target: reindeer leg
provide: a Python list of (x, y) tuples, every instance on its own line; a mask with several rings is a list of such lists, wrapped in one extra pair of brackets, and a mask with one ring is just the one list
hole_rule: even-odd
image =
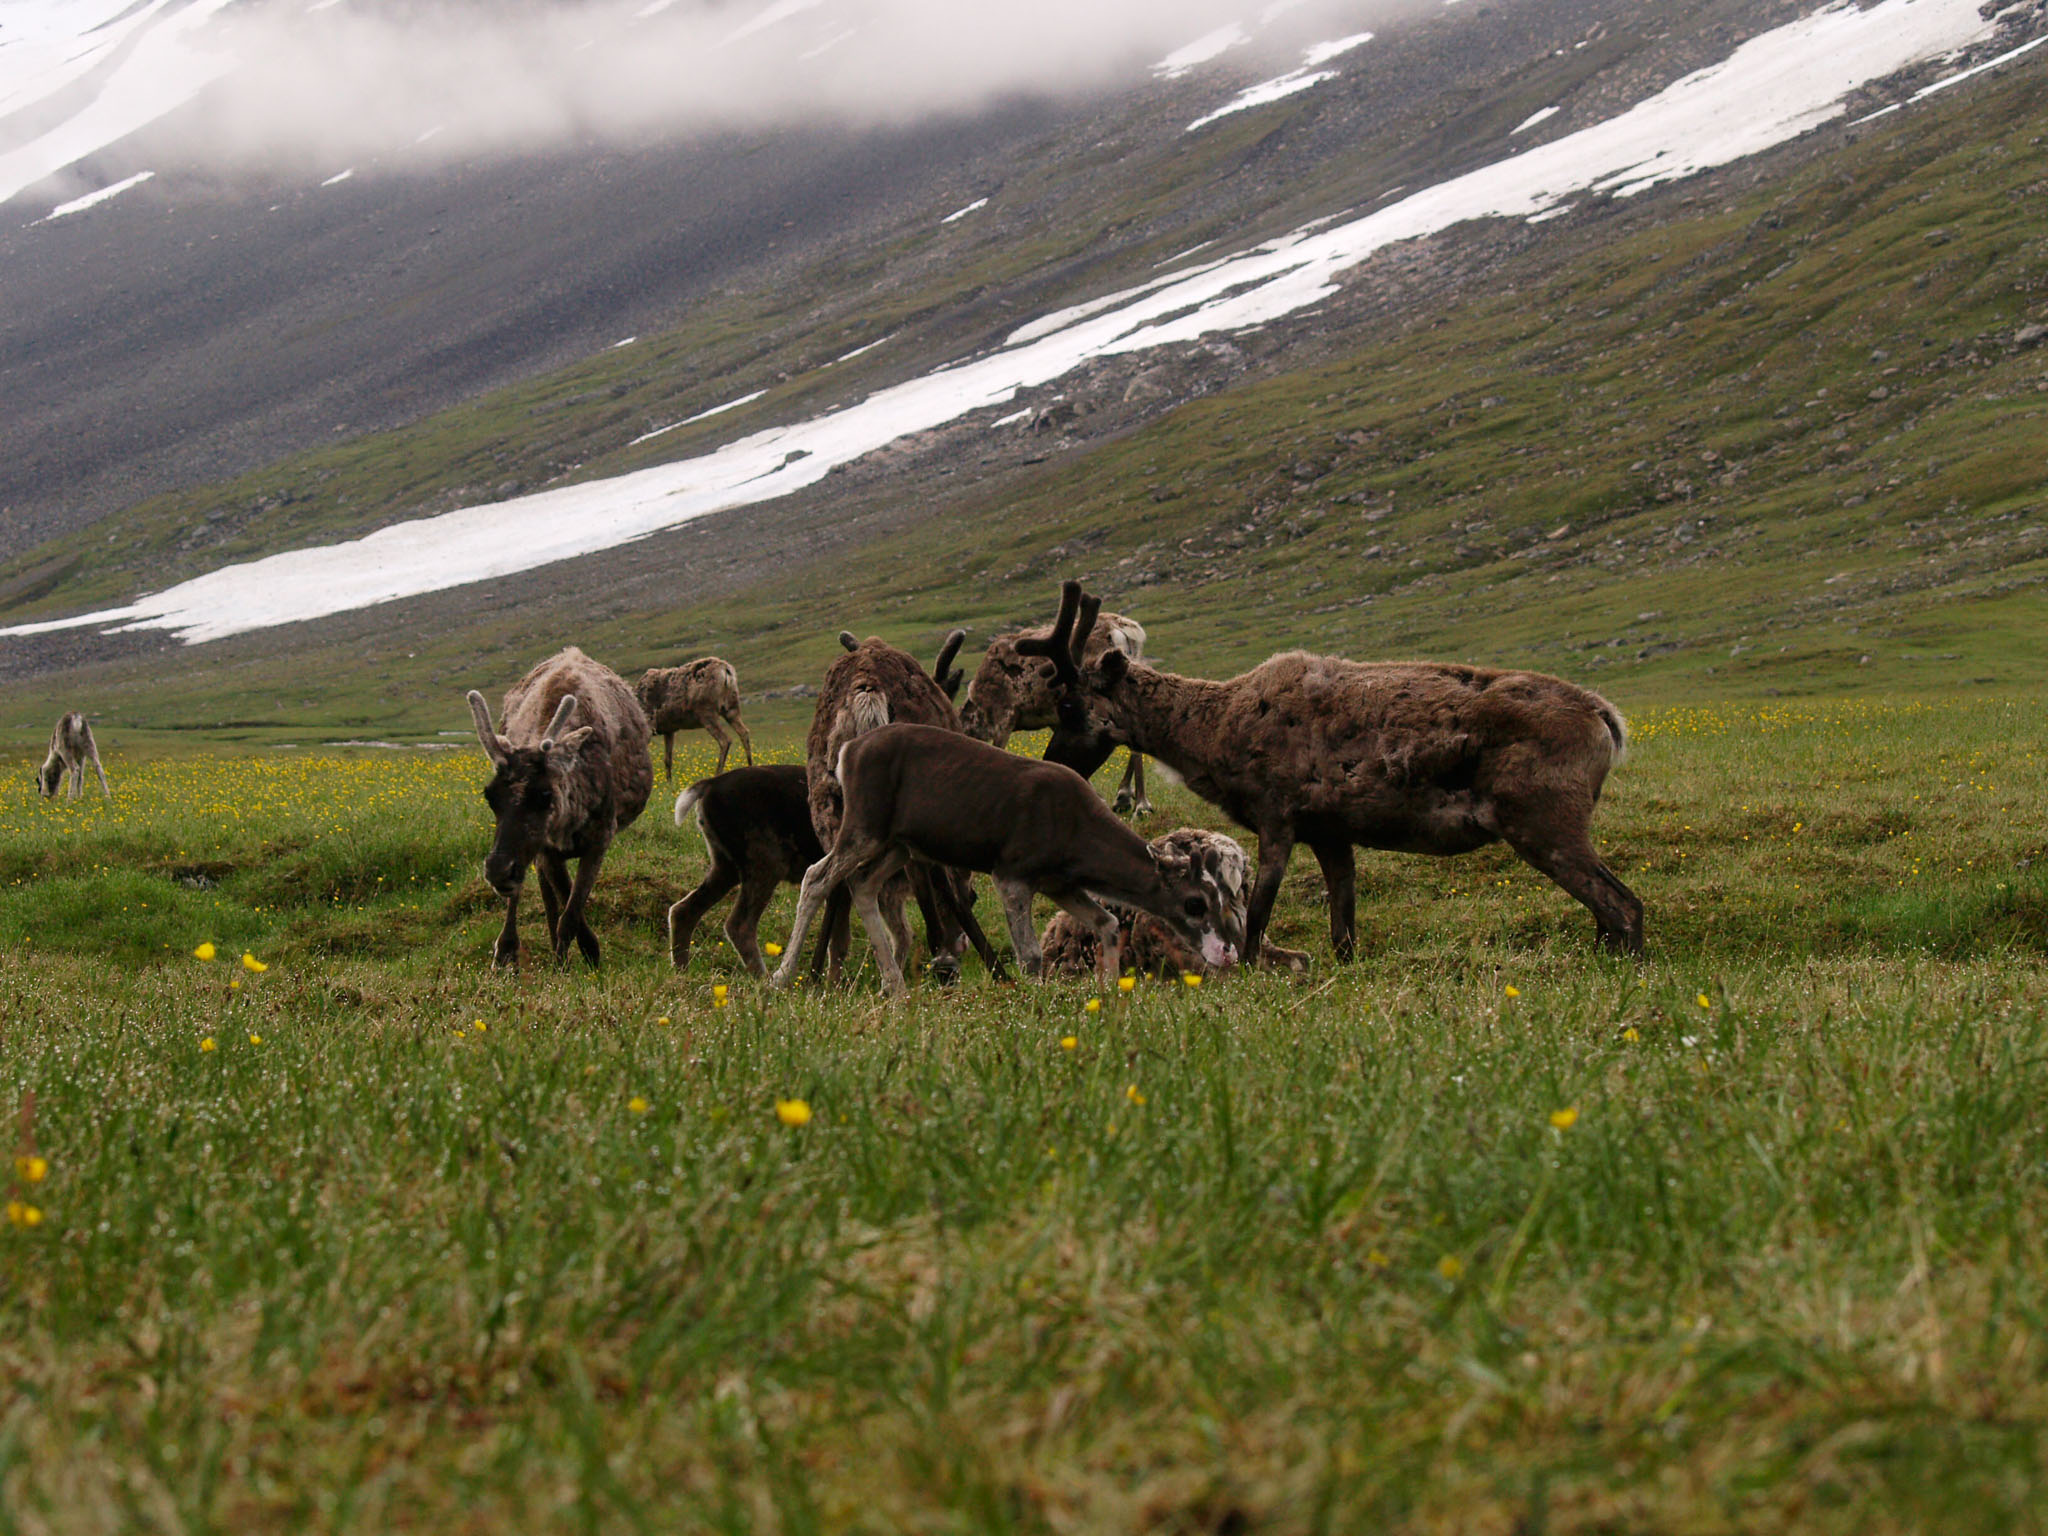
[(563, 910), (555, 944), (557, 961), (565, 961), (571, 938), (576, 943), (588, 965), (596, 969), (600, 963), (600, 947), (596, 937), (583, 917), (588, 898), (603, 860), (603, 851), (583, 854), (579, 859), (575, 881)]
[(103, 795), (110, 797), (111, 792), (103, 766), (95, 747), (91, 755), (91, 761), (102, 787)]
[(766, 975), (765, 965), (757, 942), (758, 924), (774, 895), (776, 883), (772, 878), (762, 878), (757, 874), (742, 884), (740, 896), (724, 926), (727, 938), (749, 971), (758, 977)]
[(719, 750), (719, 754), (715, 773), (722, 774), (725, 770), (732, 743), (731, 737), (723, 730), (715, 716), (708, 714), (701, 717), (702, 728), (711, 736)]
[[(677, 969), (686, 968), (693, 932), (705, 915), (740, 882), (739, 871), (714, 851), (711, 867), (702, 883), (668, 909), (667, 924), (672, 966)], [(762, 972), (757, 954), (749, 968), (758, 975)], [(743, 891), (742, 904), (747, 899)]]
[(812, 957), (811, 980), (815, 983), (825, 979), (835, 986), (839, 983), (845, 968), (851, 940), (851, 895), (842, 883), (829, 894), (825, 909), (820, 942)]
[(993, 980), (1008, 981), (1007, 966), (993, 949), (974, 915), (971, 876), (965, 872), (941, 869), (939, 873), (941, 877), (937, 888), (943, 900), (949, 905), (953, 919), (964, 933)]
[(1248, 907), (1245, 954), (1248, 965), (1261, 955), (1265, 929), (1285, 874), (1294, 843), (1292, 828), (1283, 826), (1278, 828), (1260, 830), (1258, 872)]
[(563, 856), (544, 848), (535, 861), (536, 876), (543, 900), (550, 946), (558, 946), (561, 941), (560, 916), (572, 887)]
[(750, 735), (740, 715), (736, 711), (725, 716), (725, 720), (738, 735), (743, 747), (747, 766), (754, 766)]
[(992, 879), (1004, 910), (1012, 941), (1014, 955), (1019, 969), (1026, 977), (1037, 980), (1043, 975), (1043, 955), (1032, 920), (1033, 887), (1027, 882), (997, 876)]
[(675, 737), (675, 732), (663, 732), (664, 748), (664, 779), (666, 783), (673, 783), (673, 745)]
[(517, 926), (517, 913), (519, 902), (519, 891), (515, 890), (507, 899), (505, 922), (494, 945), (493, 964), (497, 967), (516, 967), (518, 961), (519, 945)]
[[(909, 867), (910, 889), (917, 902), (924, 923), (933, 977), (943, 985), (957, 984), (959, 976), (958, 956), (962, 932), (951, 920), (951, 906), (943, 901), (936, 888), (947, 872), (931, 865), (919, 863)], [(907, 953), (908, 932), (902, 921), (899, 906), (896, 926), (891, 930), (899, 939), (899, 954)]]
[(1115, 985), (1121, 971), (1120, 932), (1117, 919), (1091, 897), (1081, 892), (1063, 894), (1050, 893), (1055, 903), (1068, 913), (1093, 936), (1097, 945), (1097, 978), (1105, 988)]
[(1326, 884), (1332, 945), (1338, 962), (1349, 962), (1353, 959), (1355, 943), (1356, 872), (1354, 851), (1349, 841), (1326, 841), (1315, 842), (1310, 845), (1321, 869)]
[(1142, 754), (1128, 747), (1126, 767), (1112, 806), (1117, 815), (1149, 814), (1152, 808), (1145, 795)]
[(779, 989), (786, 987), (793, 978), (800, 962), (804, 942), (821, 906), (841, 898), (837, 888), (843, 883), (843, 871), (858, 863), (858, 856), (870, 851), (839, 846), (849, 840), (842, 835), (831, 851), (807, 869), (801, 883), (795, 917), (782, 961), (770, 978), (770, 986)]
[(1603, 862), (1584, 831), (1559, 841), (1527, 836), (1518, 828), (1503, 832), (1515, 852), (1588, 908), (1595, 917), (1599, 947), (1614, 952), (1638, 956), (1643, 952), (1643, 903)]

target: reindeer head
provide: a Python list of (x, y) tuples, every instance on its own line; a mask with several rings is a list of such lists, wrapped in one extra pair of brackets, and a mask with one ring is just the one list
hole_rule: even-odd
[(968, 686), (965, 701), (961, 706), (961, 723), (969, 735), (998, 747), (1006, 744), (1031, 697), (1051, 694), (1056, 684), (1057, 672), (1048, 659), (1018, 652), (1017, 644), (991, 646)]
[(1243, 904), (1233, 903), (1227, 888), (1223, 854), (1213, 847), (1195, 846), (1185, 850), (1155, 843), (1148, 846), (1152, 861), (1171, 900), (1167, 909), (1155, 912), (1212, 971), (1224, 970), (1236, 963), (1244, 937)]
[(1027, 656), (1044, 657), (1053, 665), (1056, 720), (1044, 757), (1090, 778), (1122, 742), (1111, 716), (1096, 703), (1107, 698), (1128, 672), (1129, 660), (1119, 649), (1106, 650), (1093, 668), (1083, 671), (1079, 661), (1085, 637), (1092, 632), (1101, 600), (1083, 595), (1080, 583), (1070, 580), (1063, 584), (1060, 614), (1051, 635), (1042, 640), (1027, 637), (1016, 642), (1017, 651)]
[(39, 771), (36, 777), (39, 792), (43, 797), (52, 798), (56, 797), (65, 772), (65, 766), (61, 758), (53, 752)]
[(549, 827), (563, 803), (569, 779), (584, 744), (593, 734), (589, 726), (562, 734), (577, 706), (574, 695), (563, 697), (538, 747), (517, 747), (494, 730), (486, 701), (474, 690), (468, 696), (481, 744), (497, 770), (483, 794), (496, 819), (496, 838), (483, 866), (486, 881), (498, 894), (511, 898), (523, 883), (528, 866), (546, 844)]

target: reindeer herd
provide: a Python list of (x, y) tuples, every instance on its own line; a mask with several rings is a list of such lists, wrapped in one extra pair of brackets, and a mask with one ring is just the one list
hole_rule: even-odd
[[(991, 879), (1021, 971), (1117, 975), (1127, 962), (1146, 970), (1221, 971), (1239, 962), (1300, 970), (1307, 957), (1270, 944), (1265, 933), (1294, 845), (1307, 844), (1327, 885), (1331, 943), (1340, 961), (1355, 950), (1355, 848), (1454, 855), (1500, 840), (1591, 910), (1603, 948), (1642, 951), (1643, 906), (1594, 851), (1589, 824), (1605, 779), (1627, 748), (1622, 717), (1600, 696), (1547, 674), (1432, 663), (1360, 663), (1290, 650), (1226, 682), (1180, 677), (1143, 661), (1144, 630), (1066, 582), (1054, 624), (993, 641), (958, 707), (960, 630), (948, 636), (931, 672), (900, 648), (847, 633), (820, 689), (803, 767), (754, 767), (731, 666), (714, 658), (646, 673), (636, 690), (573, 646), (539, 664), (504, 696), (501, 735), (481, 694), (468, 694), (480, 741), (496, 772), (484, 795), (497, 820), (484, 876), (507, 905), (495, 961), (516, 963), (518, 897), (534, 863), (556, 959), (574, 943), (592, 966), (601, 954), (584, 910), (610, 842), (642, 812), (652, 788), (651, 735), (677, 729), (700, 724), (720, 743), (719, 772), (678, 796), (675, 822), (694, 816), (712, 857), (707, 877), (667, 912), (672, 963), (686, 965), (695, 928), (737, 886), (740, 894), (724, 930), (745, 966), (777, 988), (795, 979), (814, 927), (813, 975), (840, 973), (858, 915), (888, 994), (903, 996), (911, 942), (905, 907), (917, 901), (935, 974), (949, 979), (971, 945), (995, 977), (1006, 971), (975, 918), (972, 875)], [(1131, 755), (1118, 809), (1145, 806), (1141, 756), (1149, 756), (1259, 839), (1255, 870), (1231, 837), (1185, 827), (1148, 843), (1098, 799), (1087, 780), (1121, 744)], [(763, 964), (758, 925), (778, 884), (800, 885), (792, 933), (772, 976)], [(1012, 731), (1051, 727), (1043, 761), (1002, 749)], [(741, 738), (750, 766), (726, 772), (726, 725)], [(1041, 939), (1031, 909), (1041, 894), (1060, 910)]]

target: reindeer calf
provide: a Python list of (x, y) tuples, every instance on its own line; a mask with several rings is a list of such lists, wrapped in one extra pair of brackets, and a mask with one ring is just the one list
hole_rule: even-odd
[(89, 723), (81, 712), (69, 712), (60, 717), (53, 730), (47, 757), (38, 774), (38, 789), (43, 797), (54, 798), (60, 783), (69, 778), (68, 798), (76, 798), (82, 794), (85, 764), (90, 762), (98, 777), (104, 795), (110, 795), (110, 789)]
[(900, 998), (907, 990), (878, 897), (886, 882), (913, 859), (990, 874), (1003, 903), (1018, 964), (1034, 978), (1042, 973), (1042, 957), (1030, 915), (1033, 893), (1045, 893), (1097, 936), (1102, 974), (1113, 979), (1120, 967), (1117, 922), (1099, 903), (1105, 900), (1155, 914), (1212, 966), (1236, 958), (1222, 932), (1222, 894), (1211, 852), (1190, 857), (1154, 850), (1113, 815), (1081, 776), (1057, 765), (1024, 759), (947, 729), (894, 723), (853, 738), (837, 752), (836, 775), (843, 797), (842, 819), (831, 851), (804, 875), (791, 939), (771, 984), (784, 987), (794, 976), (810, 926), (831, 889), (845, 881), (877, 955), (886, 992)]
[(745, 966), (758, 977), (766, 974), (757, 941), (758, 924), (780, 882), (799, 883), (807, 869), (825, 856), (813, 826), (807, 796), (807, 772), (801, 764), (743, 768), (698, 781), (678, 796), (673, 815), (678, 826), (693, 812), (711, 857), (710, 868), (701, 884), (668, 909), (671, 963), (679, 969), (687, 965), (693, 931), (712, 908), (738, 885), (741, 894), (723, 929)]

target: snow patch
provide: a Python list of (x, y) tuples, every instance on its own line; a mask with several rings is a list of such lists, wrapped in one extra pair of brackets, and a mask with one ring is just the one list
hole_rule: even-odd
[(1226, 116), (1280, 100), (1339, 76), (1339, 71), (1318, 71), (1312, 72), (1297, 70), (1286, 75), (1251, 86), (1220, 108), (1189, 123), (1185, 131), (1194, 132)]
[(986, 206), (990, 200), (986, 197), (982, 197), (957, 210), (941, 219), (941, 224), (950, 224)]
[(1561, 110), (1557, 105), (1551, 105), (1538, 110), (1532, 114), (1510, 131), (1510, 136), (1520, 134), (1548, 120)]
[(706, 420), (751, 403), (763, 397), (767, 392), (764, 388), (700, 412), (690, 417), (672, 423), (631, 440), (630, 446), (651, 440), (677, 428)]
[(1151, 67), (1156, 77), (1169, 80), (1181, 78), (1199, 66), (1215, 59), (1231, 48), (1249, 42), (1249, 37), (1240, 23), (1233, 22), (1206, 34), (1169, 54)]
[(55, 207), (39, 222), (45, 223), (90, 209), (111, 199), (123, 192), (152, 179), (156, 173), (145, 170), (101, 189)]
[(322, 187), (331, 187), (347, 181), (354, 176), (354, 168), (350, 167), (318, 183)]

